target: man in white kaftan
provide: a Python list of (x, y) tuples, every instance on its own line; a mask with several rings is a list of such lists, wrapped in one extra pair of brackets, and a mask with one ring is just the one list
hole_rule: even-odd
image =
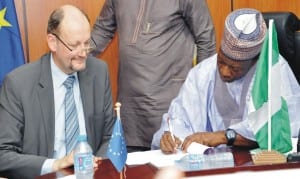
[[(167, 113), (163, 115), (163, 117), (160, 129), (154, 134), (151, 147), (152, 149), (156, 149), (160, 148), (164, 153), (171, 153), (175, 152), (177, 147), (181, 145), (182, 150), (186, 150), (189, 145), (193, 142), (199, 143), (213, 147), (225, 144), (230, 145), (252, 147), (257, 147), (254, 134), (249, 126), (248, 113), (248, 104), (250, 100), (250, 94), (254, 80), (256, 64), (267, 29), (261, 13), (254, 9), (239, 9), (228, 15), (226, 19), (224, 33), (219, 52), (213, 56), (208, 58), (190, 70), (189, 74), (178, 95), (172, 102)], [(287, 62), (280, 55), (279, 62), (281, 69), (281, 80), (281, 88), (284, 92), (284, 97), (287, 102), (292, 136), (296, 138), (300, 124), (300, 116), (297, 112), (300, 106), (300, 87), (296, 79)], [(169, 131), (168, 119), (169, 118), (173, 128), (172, 135)]]
[[(254, 134), (252, 132), (249, 127), (247, 119), (247, 106), (245, 109), (242, 121), (225, 127), (223, 120), (218, 111), (214, 98), (214, 91), (215, 77), (217, 70), (217, 55), (215, 55), (206, 60), (196, 66), (189, 72), (188, 76), (177, 97), (171, 103), (168, 113), (164, 114), (162, 121), (161, 127), (154, 135), (152, 143), (152, 149), (156, 149), (160, 148), (160, 140), (163, 133), (169, 130), (167, 122), (167, 117), (172, 118), (173, 131), (174, 135), (182, 139), (197, 132), (210, 132), (226, 130), (226, 127), (229, 128), (233, 129), (239, 134), (251, 140), (255, 140)], [(286, 89), (286, 99), (287, 99), (291, 125), (292, 136), (297, 137), (300, 126), (300, 118), (299, 111), (297, 114), (297, 107), (299, 110), (300, 102), (300, 87), (295, 77), (288, 64), (282, 56), (280, 56), (279, 62), (282, 68), (281, 74), (282, 80), (282, 84)], [(241, 91), (244, 77), (240, 79), (226, 84), (229, 91), (236, 101), (240, 101)], [(246, 96), (246, 104), (250, 99), (250, 87)]]

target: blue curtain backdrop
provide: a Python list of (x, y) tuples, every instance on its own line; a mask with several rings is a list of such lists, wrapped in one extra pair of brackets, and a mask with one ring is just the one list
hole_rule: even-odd
[(17, 17), (15, 7), (14, 0), (0, 0), (0, 87), (2, 84), (2, 82), (6, 74), (13, 70), (15, 68), (25, 63), (24, 54), (22, 46), (21, 38)]

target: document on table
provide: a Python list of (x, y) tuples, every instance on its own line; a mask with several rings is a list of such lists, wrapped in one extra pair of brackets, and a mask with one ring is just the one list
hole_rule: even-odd
[(149, 151), (139, 152), (128, 153), (127, 158), (126, 164), (129, 165), (138, 165), (142, 164), (151, 163), (155, 166), (158, 167), (169, 166), (173, 166), (175, 160), (178, 160), (185, 155), (187, 154), (185, 153), (184, 153), (180, 150), (176, 151), (178, 152), (174, 154), (165, 154), (160, 151), (162, 150), (153, 150)]
[(184, 153), (179, 148), (176, 153), (172, 154), (165, 154), (160, 151), (162, 150), (153, 150), (141, 152), (136, 152), (128, 153), (127, 158), (126, 164), (129, 165), (139, 165), (143, 164), (150, 163), (159, 168), (162, 167), (175, 165), (175, 161), (181, 159), (181, 158), (189, 153), (200, 153), (203, 154), (204, 151), (209, 147), (196, 143), (192, 143), (189, 147), (187, 151), (188, 153)]

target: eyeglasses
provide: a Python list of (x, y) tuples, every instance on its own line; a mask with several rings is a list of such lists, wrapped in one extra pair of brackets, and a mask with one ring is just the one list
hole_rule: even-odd
[(95, 44), (93, 43), (91, 39), (90, 39), (88, 44), (86, 45), (84, 45), (84, 47), (80, 49), (80, 45), (75, 46), (71, 48), (72, 47), (68, 47), (70, 46), (66, 44), (68, 43), (66, 43), (55, 33), (50, 33), (53, 35), (71, 52), (78, 51), (82, 52), (83, 51), (87, 52), (85, 53), (89, 53), (95, 48)]

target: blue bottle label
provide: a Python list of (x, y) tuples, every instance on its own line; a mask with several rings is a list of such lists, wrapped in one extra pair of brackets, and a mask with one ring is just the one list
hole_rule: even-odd
[(75, 170), (80, 171), (84, 171), (93, 169), (93, 157), (91, 153), (86, 153), (84, 154), (77, 154), (75, 157), (74, 166), (75, 164)]

